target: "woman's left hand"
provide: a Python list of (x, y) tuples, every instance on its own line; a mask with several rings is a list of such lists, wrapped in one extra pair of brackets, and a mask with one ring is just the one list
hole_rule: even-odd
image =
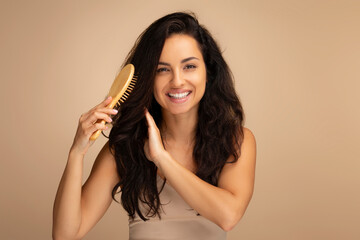
[(146, 108), (145, 111), (145, 116), (147, 121), (148, 129), (148, 136), (149, 138), (145, 140), (144, 149), (145, 154), (148, 160), (154, 162), (156, 166), (160, 166), (158, 164), (159, 160), (163, 154), (167, 152), (166, 151), (163, 145), (161, 137), (160, 132), (153, 118)]

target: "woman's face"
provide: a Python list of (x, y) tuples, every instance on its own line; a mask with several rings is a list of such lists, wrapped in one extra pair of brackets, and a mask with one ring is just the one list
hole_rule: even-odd
[(200, 50), (197, 42), (192, 36), (181, 34), (174, 34), (165, 40), (158, 65), (154, 85), (154, 96), (156, 100), (161, 106), (163, 111), (167, 111), (172, 114), (193, 113), (197, 113), (199, 103), (205, 92), (206, 80), (206, 67)]

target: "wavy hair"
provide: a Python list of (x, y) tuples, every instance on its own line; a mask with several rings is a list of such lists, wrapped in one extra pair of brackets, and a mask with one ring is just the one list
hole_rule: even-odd
[(206, 65), (207, 84), (204, 95), (199, 104), (198, 116), (193, 153), (196, 167), (196, 175), (203, 180), (217, 187), (220, 172), (228, 159), (235, 163), (241, 154), (240, 150), (243, 139), (243, 127), (244, 116), (243, 109), (234, 87), (233, 77), (229, 68), (223, 57), (217, 44), (207, 29), (199, 23), (194, 13), (177, 12), (167, 15), (157, 20), (141, 33), (125, 60), (123, 66), (131, 62), (135, 67), (138, 78), (134, 89), (127, 100), (119, 107), (119, 113), (113, 118), (113, 126), (109, 135), (109, 146), (112, 151), (113, 149), (120, 181), (113, 187), (112, 197), (116, 202), (115, 195), (121, 192), (121, 204), (133, 220), (136, 212), (143, 221), (148, 220), (139, 209), (139, 200), (149, 206), (148, 212), (144, 215), (152, 217), (156, 215), (161, 219), (160, 210), (161, 204), (159, 194), (163, 189), (165, 181), (159, 192), (157, 186), (157, 166), (146, 158), (144, 151), (144, 143), (148, 132), (143, 108), (148, 108), (157, 125), (160, 126), (162, 122), (161, 108), (153, 96), (154, 81), (160, 56), (165, 40), (173, 34), (186, 34), (196, 39)]

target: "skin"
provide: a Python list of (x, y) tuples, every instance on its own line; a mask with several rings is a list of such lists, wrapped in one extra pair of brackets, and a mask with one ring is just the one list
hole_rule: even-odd
[[(254, 186), (256, 158), (256, 144), (255, 137), (249, 129), (244, 128), (244, 139), (241, 149), (241, 155), (236, 163), (226, 163), (220, 175), (218, 186), (214, 186), (197, 177), (194, 173), (194, 160), (192, 156), (194, 133), (197, 120), (197, 111), (200, 100), (205, 90), (206, 78), (204, 74), (205, 65), (196, 41), (192, 37), (185, 35), (174, 35), (167, 39), (160, 57), (160, 62), (165, 62), (169, 64), (165, 75), (158, 75), (155, 80), (154, 92), (156, 99), (162, 107), (163, 120), (167, 128), (160, 131), (150, 113), (145, 109), (145, 114), (147, 121), (149, 138), (145, 143), (144, 150), (148, 159), (156, 164), (160, 176), (166, 177), (168, 182), (190, 206), (203, 216), (217, 224), (226, 231), (231, 230), (243, 216), (252, 196)], [(172, 104), (166, 99), (165, 94), (168, 90), (175, 88), (191, 89), (193, 94), (185, 104)], [(189, 74), (184, 67), (183, 60), (193, 56), (197, 58), (198, 68)], [(165, 136), (166, 142), (164, 147), (161, 140), (161, 133)], [(159, 68), (164, 67), (160, 63)]]

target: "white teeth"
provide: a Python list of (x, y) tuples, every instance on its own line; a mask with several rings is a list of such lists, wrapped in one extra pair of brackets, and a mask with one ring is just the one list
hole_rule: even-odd
[(172, 98), (180, 99), (185, 97), (189, 95), (190, 94), (190, 90), (189, 92), (179, 93), (174, 94), (168, 93), (168, 95)]

